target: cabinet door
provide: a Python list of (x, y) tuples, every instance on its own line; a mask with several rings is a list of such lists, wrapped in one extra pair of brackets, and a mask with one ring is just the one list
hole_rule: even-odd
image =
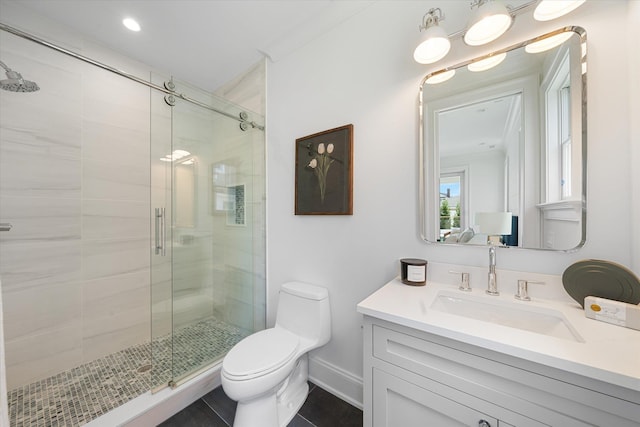
[(373, 427), (422, 427), (426, 426), (449, 427), (468, 427), (472, 426), (493, 427), (499, 427), (497, 419), (473, 409), (467, 406), (444, 397), (434, 392), (420, 387), (380, 370), (373, 368)]

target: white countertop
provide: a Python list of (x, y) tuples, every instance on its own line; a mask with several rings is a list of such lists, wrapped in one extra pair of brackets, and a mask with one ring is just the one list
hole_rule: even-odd
[[(493, 296), (486, 295), (483, 289), (473, 289), (471, 293), (459, 291), (457, 286), (431, 282), (424, 286), (407, 286), (396, 278), (358, 304), (357, 311), (363, 314), (426, 332), (477, 346), (634, 390), (640, 391), (640, 331), (613, 325), (585, 317), (583, 309), (577, 303), (533, 298), (529, 301), (518, 301), (509, 293)], [(558, 338), (447, 313), (429, 308), (440, 290), (451, 292), (459, 292), (462, 296), (471, 294), (475, 298), (487, 298), (488, 303), (500, 302), (525, 309), (537, 307), (560, 311), (583, 339), (581, 342)]]

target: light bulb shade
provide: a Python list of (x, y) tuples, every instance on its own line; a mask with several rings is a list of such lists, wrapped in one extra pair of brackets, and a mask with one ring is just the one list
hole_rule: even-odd
[(425, 82), (427, 84), (436, 84), (444, 82), (450, 79), (454, 76), (456, 71), (455, 69), (439, 72), (427, 78)]
[(484, 71), (492, 68), (496, 66), (502, 62), (506, 57), (506, 52), (504, 52), (499, 54), (490, 56), (481, 60), (473, 62), (467, 65), (468, 71), (477, 72)]
[(414, 60), (421, 64), (430, 64), (438, 61), (448, 54), (451, 45), (448, 36), (442, 27), (437, 25), (433, 25), (426, 29), (421, 43), (416, 48), (414, 52)]
[(496, 39), (506, 32), (511, 26), (513, 22), (513, 18), (504, 5), (498, 2), (489, 2), (479, 5), (473, 13), (463, 37), (464, 42), (468, 45), (477, 46), (486, 44)]
[(528, 53), (538, 53), (546, 51), (554, 48), (560, 45), (570, 38), (574, 33), (570, 31), (566, 31), (540, 40), (526, 45), (524, 50)]
[(479, 232), (489, 235), (511, 235), (512, 219), (512, 212), (478, 212), (475, 216), (475, 221), (479, 228)]
[(586, 0), (542, 0), (536, 7), (533, 15), (535, 20), (542, 21), (547, 21), (555, 19), (571, 12), (583, 4)]

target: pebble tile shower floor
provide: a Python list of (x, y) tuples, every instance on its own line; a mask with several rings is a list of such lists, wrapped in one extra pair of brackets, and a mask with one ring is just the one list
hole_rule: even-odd
[[(173, 377), (178, 377), (196, 368), (210, 364), (213, 359), (221, 357), (249, 332), (213, 319), (208, 319), (181, 329), (174, 334), (173, 347), (170, 336), (129, 348), (42, 380), (12, 390), (8, 392), (10, 427), (70, 427), (83, 425), (151, 389)], [(152, 345), (160, 350), (154, 354), (154, 368), (149, 369), (152, 362), (151, 351)], [(175, 375), (171, 377), (172, 361)], [(172, 347), (174, 355), (171, 359)]]

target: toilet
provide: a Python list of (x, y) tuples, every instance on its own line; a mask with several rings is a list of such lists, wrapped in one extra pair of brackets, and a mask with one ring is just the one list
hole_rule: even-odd
[(243, 339), (232, 348), (223, 360), (221, 378), (223, 388), (228, 397), (238, 402), (233, 427), (277, 427), (286, 426), (295, 415), (306, 399), (308, 392), (308, 352), (325, 344), (329, 341), (331, 333), (331, 322), (328, 292), (326, 288), (299, 282), (290, 282), (282, 285), (280, 290), (275, 327), (255, 333)]

